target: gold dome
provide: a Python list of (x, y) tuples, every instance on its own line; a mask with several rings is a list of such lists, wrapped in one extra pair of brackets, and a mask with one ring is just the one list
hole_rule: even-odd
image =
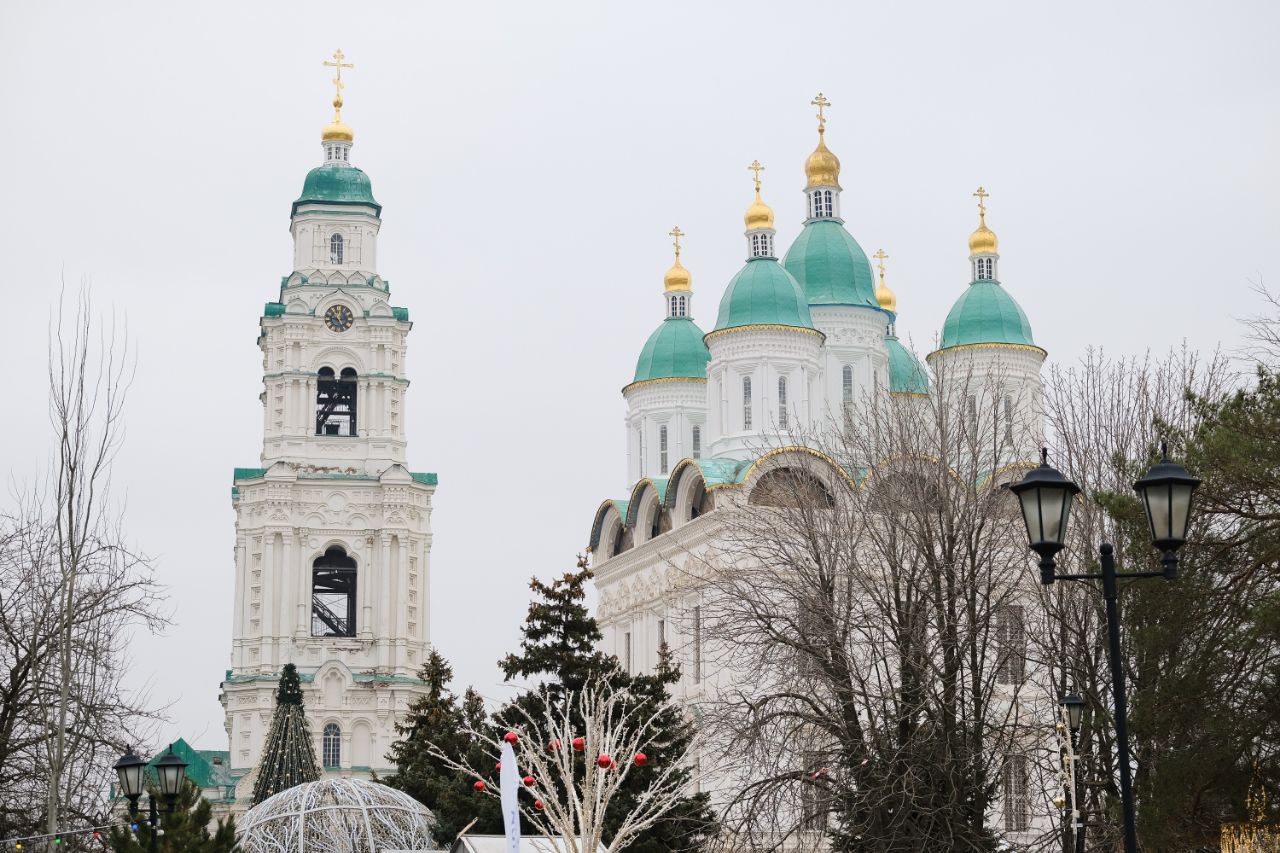
[(996, 235), (987, 225), (985, 221), (985, 199), (989, 195), (982, 186), (974, 194), (979, 200), (980, 225), (969, 237), (969, 249), (971, 255), (986, 254), (996, 254), (998, 247), (998, 240)]
[(817, 147), (806, 160), (805, 169), (807, 180), (805, 189), (809, 190), (819, 187), (832, 187), (836, 189), (841, 189), (839, 182), (840, 162), (837, 156), (825, 146), (825, 129), (819, 128), (819, 142)]
[(747, 168), (754, 172), (755, 196), (753, 203), (746, 212), (744, 218), (746, 230), (769, 229), (774, 229), (774, 214), (772, 210), (761, 198), (761, 181), (758, 173), (766, 168), (756, 160)]
[(683, 267), (678, 256), (677, 256), (673, 265), (664, 276), (664, 292), (681, 291), (687, 291), (691, 289), (691, 273)]
[(341, 119), (340, 112), (343, 102), (341, 97), (336, 97), (333, 102), (335, 113), (334, 121), (325, 126), (322, 132), (322, 142), (337, 141), (352, 143), (354, 139), (354, 130)]
[(872, 256), (877, 259), (879, 275), (878, 284), (875, 291), (875, 296), (880, 307), (885, 310), (896, 313), (896, 295), (885, 285), (885, 269), (883, 261), (889, 257), (881, 248)]

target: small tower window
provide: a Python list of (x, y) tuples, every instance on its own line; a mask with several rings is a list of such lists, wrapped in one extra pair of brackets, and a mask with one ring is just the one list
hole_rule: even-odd
[(815, 190), (810, 195), (810, 212), (811, 218), (831, 218), (834, 214), (833, 195), (831, 190)]
[(668, 473), (668, 429), (666, 425), (659, 426), (659, 463), (660, 473), (664, 475)]
[(695, 424), (692, 428), (692, 438), (691, 442), (692, 454), (693, 459), (701, 459), (701, 427)]
[(842, 394), (841, 398), (842, 402), (843, 412), (846, 421), (850, 420), (852, 416), (854, 383), (853, 382), (853, 369), (851, 365), (844, 365), (842, 369)]
[(312, 637), (354, 637), (356, 633), (356, 599), (357, 577), (355, 561), (340, 547), (332, 547), (314, 561), (312, 575)]
[(976, 260), (976, 280), (994, 280), (994, 258), (986, 257), (981, 257)]
[(751, 377), (743, 377), (742, 386), (743, 410), (743, 429), (748, 430), (752, 429), (752, 388)]
[(778, 424), (780, 429), (786, 429), (788, 425), (787, 396), (787, 378), (784, 376), (778, 378)]
[(751, 257), (773, 257), (772, 244), (772, 235), (764, 232), (751, 233), (750, 241)]
[(344, 256), (344, 242), (341, 234), (335, 233), (330, 237), (330, 263), (337, 264), (342, 264)]
[(673, 295), (670, 297), (669, 316), (674, 317), (683, 317), (687, 316), (687, 297), (684, 295)]
[(325, 768), (336, 768), (340, 766), (341, 752), (341, 728), (335, 723), (325, 724), (322, 737), (322, 763)]
[(332, 368), (323, 366), (317, 374), (316, 435), (335, 436), (357, 436), (357, 372), (349, 367), (342, 370), (340, 376), (336, 377)]

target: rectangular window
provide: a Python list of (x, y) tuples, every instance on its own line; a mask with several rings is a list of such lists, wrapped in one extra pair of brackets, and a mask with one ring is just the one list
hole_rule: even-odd
[(660, 473), (664, 475), (668, 473), (668, 432), (666, 424), (659, 427), (659, 461)]
[(743, 377), (742, 385), (743, 401), (743, 429), (748, 430), (752, 429), (752, 385), (750, 377)]
[(1024, 832), (1029, 829), (1030, 819), (1030, 800), (1028, 794), (1027, 761), (1026, 756), (1018, 754), (1010, 754), (1005, 756), (1003, 764), (1002, 783), (1004, 822), (1004, 829), (1008, 832)]
[(700, 426), (696, 425), (692, 427), (692, 459), (701, 459), (701, 430)]
[(692, 675), (695, 683), (700, 683), (702, 679), (702, 615), (700, 606), (695, 606), (693, 610), (693, 648)]
[(973, 395), (966, 396), (965, 417), (965, 422), (966, 428), (970, 441), (976, 441), (978, 436), (978, 417), (977, 398)]
[(1023, 608), (1018, 605), (1002, 605), (994, 611), (995, 643), (998, 655), (996, 677), (997, 684), (1017, 686), (1022, 684), (1025, 675), (1026, 646)]
[(629, 675), (632, 671), (632, 643), (631, 645), (632, 636), (630, 632), (624, 633), (624, 669)]
[(666, 644), (666, 633), (665, 620), (658, 620), (658, 640), (659, 648)]
[(1004, 404), (1004, 444), (1011, 447), (1013, 444), (1013, 415), (1012, 400), (1011, 396), (1006, 395), (1003, 400)]
[(787, 429), (787, 381), (786, 377), (779, 377), (778, 382), (778, 423), (780, 429)]
[(637, 428), (637, 440), (639, 455), (639, 466), (640, 476), (643, 477), (647, 474), (646, 444), (644, 430), (642, 426)]

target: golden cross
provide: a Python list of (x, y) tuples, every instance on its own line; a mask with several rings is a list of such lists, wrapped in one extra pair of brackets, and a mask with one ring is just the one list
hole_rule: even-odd
[(883, 261), (889, 257), (881, 247), (873, 256), (878, 262), (878, 268), (881, 280), (882, 278), (883, 280), (885, 269)]
[(979, 205), (980, 215), (985, 216), (985, 198), (990, 195), (981, 185), (974, 194), (973, 192), (973, 196), (979, 199)]
[(337, 49), (334, 54), (332, 62), (326, 60), (323, 65), (327, 67), (334, 67), (336, 70), (336, 75), (332, 82), (335, 84), (335, 100), (341, 100), (341, 90), (344, 85), (341, 80), (341, 72), (343, 68), (354, 68), (353, 64), (343, 62), (345, 57), (341, 49)]
[(677, 224), (668, 234), (674, 238), (675, 257), (678, 260), (680, 256), (680, 237), (685, 236), (685, 234)]
[(765, 167), (756, 159), (747, 168), (754, 173), (754, 181), (757, 194), (760, 190), (761, 186), (760, 172), (765, 170)]
[(818, 107), (819, 128), (820, 132), (825, 130), (825, 108), (830, 106), (831, 102), (820, 92), (810, 104)]

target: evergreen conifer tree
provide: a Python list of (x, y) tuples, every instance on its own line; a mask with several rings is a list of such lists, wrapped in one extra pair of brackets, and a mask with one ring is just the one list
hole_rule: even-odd
[(302, 692), (295, 664), (290, 663), (284, 666), (276, 694), (277, 704), (261, 757), (252, 800), (255, 806), (274, 794), (299, 784), (318, 780), (320, 775), (315, 756), (313, 744), (306, 724)]
[[(597, 650), (603, 634), (585, 605), (586, 587), (592, 576), (585, 557), (579, 556), (575, 572), (568, 572), (548, 586), (534, 577), (529, 586), (537, 597), (530, 605), (522, 631), (521, 654), (510, 654), (499, 663), (507, 679), (541, 677), (549, 695), (556, 698), (580, 690), (591, 675), (607, 675), (616, 689), (626, 688), (640, 705), (660, 705), (669, 701), (669, 687), (680, 680), (680, 671), (665, 643), (659, 651), (659, 665), (654, 673), (631, 676), (620, 669), (618, 660)], [(717, 830), (706, 792), (684, 798), (668, 817), (651, 828), (628, 846), (628, 853), (658, 853), (703, 849)], [(662, 767), (665, 756), (681, 754), (693, 733), (682, 712), (674, 708), (664, 713), (664, 737), (647, 752), (650, 768)], [(610, 804), (610, 823), (616, 827), (646, 786), (649, 770), (630, 774), (624, 789)], [(537, 691), (529, 691), (514, 701), (536, 719), (542, 714), (542, 698)], [(496, 713), (498, 723), (520, 719), (509, 707)]]
[[(186, 780), (172, 812), (161, 814), (161, 833), (157, 840), (160, 853), (230, 853), (236, 846), (234, 817), (218, 821), (214, 833), (210, 835), (211, 804), (201, 796), (199, 789), (190, 781)], [(116, 853), (146, 853), (150, 850), (151, 828), (145, 818), (146, 812), (145, 806), (140, 812), (137, 834), (125, 828), (112, 828), (109, 839), (110, 849)], [(148, 795), (160, 797), (153, 788)]]
[(479, 819), (471, 831), (482, 833), (502, 833), (503, 829), (500, 807), (496, 800), (474, 792), (471, 779), (452, 769), (432, 753), (433, 746), (459, 761), (465, 758), (475, 766), (483, 766), (483, 748), (466, 735), (467, 724), (478, 730), (484, 727), (486, 713), (482, 698), (469, 688), (461, 703), (448, 687), (452, 679), (452, 669), (444, 657), (434, 649), (418, 675), (428, 686), (428, 693), (410, 704), (405, 721), (396, 727), (401, 738), (394, 743), (388, 758), (396, 765), (396, 772), (384, 782), (409, 794), (431, 810), (436, 821), (432, 836), (438, 845), (446, 848), (472, 819)]

